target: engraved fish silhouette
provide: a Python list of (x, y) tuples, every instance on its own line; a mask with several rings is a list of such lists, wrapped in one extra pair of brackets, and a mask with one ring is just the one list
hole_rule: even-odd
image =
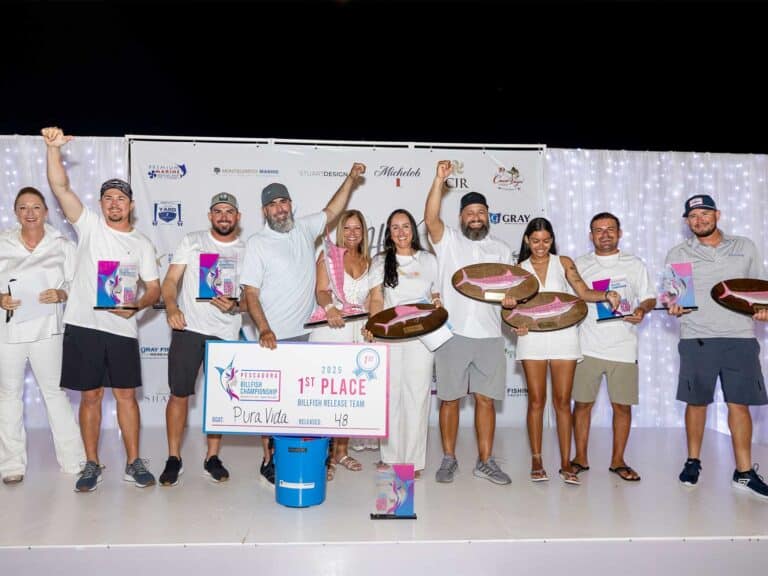
[(122, 292), (121, 278), (118, 273), (118, 269), (115, 269), (104, 281), (104, 291), (115, 304), (118, 304), (122, 301), (120, 296)]
[(469, 278), (465, 270), (462, 270), (463, 277), (456, 285), (456, 287), (466, 284), (470, 284), (478, 287), (484, 290), (507, 290), (520, 284), (527, 279), (530, 275), (524, 275), (518, 276), (513, 274), (510, 270), (506, 270), (503, 274), (476, 278)]
[(214, 294), (219, 295), (224, 294), (220, 288), (223, 282), (221, 278), (221, 271), (218, 265), (209, 269), (206, 275), (205, 281), (207, 285), (211, 290)]
[(768, 291), (736, 291), (729, 288), (725, 282), (721, 282), (724, 289), (723, 294), (718, 298), (723, 299), (728, 296), (732, 296), (746, 301), (750, 304), (768, 304)]
[(556, 316), (564, 313), (571, 309), (578, 304), (579, 300), (563, 302), (556, 296), (552, 302), (545, 304), (525, 309), (514, 309), (506, 316), (507, 320), (511, 320), (514, 316), (519, 315), (527, 316), (536, 320)]
[(395, 306), (395, 312), (396, 314), (394, 318), (388, 322), (384, 323), (377, 323), (374, 325), (383, 327), (387, 335), (389, 328), (397, 324), (405, 323), (411, 320), (421, 318), (430, 315), (434, 310), (424, 310), (414, 306), (403, 305), (405, 306)]

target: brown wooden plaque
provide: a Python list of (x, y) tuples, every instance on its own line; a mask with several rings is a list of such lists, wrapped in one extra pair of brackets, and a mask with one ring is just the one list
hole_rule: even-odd
[(533, 296), (539, 290), (539, 283), (535, 276), (521, 267), (498, 263), (481, 263), (462, 267), (452, 275), (452, 284), (457, 291), (468, 297), (486, 302), (500, 303), (509, 290), (511, 296), (519, 301), (525, 300)]
[(744, 314), (751, 315), (762, 309), (768, 308), (768, 281), (758, 279), (739, 278), (725, 280), (714, 285), (710, 292), (712, 298), (719, 304), (733, 311)]
[(587, 306), (585, 302), (576, 296), (560, 292), (539, 292), (536, 296), (512, 309), (502, 309), (502, 320), (514, 328), (528, 327), (529, 331), (549, 331), (563, 329), (578, 323), (587, 316)]
[(370, 318), (366, 324), (366, 329), (370, 331), (375, 337), (385, 339), (401, 339), (417, 337), (432, 332), (444, 324), (448, 318), (448, 313), (444, 308), (435, 306), (431, 304), (406, 304), (385, 309)]

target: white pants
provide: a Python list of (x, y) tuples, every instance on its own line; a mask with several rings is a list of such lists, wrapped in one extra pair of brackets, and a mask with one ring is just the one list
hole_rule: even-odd
[(57, 460), (64, 473), (78, 473), (86, 459), (79, 428), (75, 420), (69, 398), (60, 387), (63, 336), (59, 334), (40, 341), (25, 343), (0, 343), (0, 474), (6, 476), (25, 473), (27, 461), (23, 398), (26, 362), (28, 358), (46, 406), (49, 423), (51, 428)]
[(390, 372), (389, 411), (389, 433), (387, 438), (381, 440), (381, 459), (386, 464), (412, 463), (415, 470), (423, 470), (425, 466), (430, 397), (430, 388), (432, 380), (433, 354), (418, 339), (389, 344)]

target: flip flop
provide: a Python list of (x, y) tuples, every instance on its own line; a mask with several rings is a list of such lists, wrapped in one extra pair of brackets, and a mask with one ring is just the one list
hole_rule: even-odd
[(336, 465), (332, 463), (329, 463), (327, 467), (326, 475), (326, 479), (327, 481), (331, 481), (334, 479), (336, 471)]
[[(609, 471), (619, 476), (622, 480), (630, 482), (635, 482), (640, 481), (641, 478), (639, 474), (630, 467), (625, 465), (626, 466), (612, 467), (609, 468)], [(627, 476), (634, 473), (635, 477)]]
[(362, 464), (357, 460), (349, 455), (345, 455), (340, 459), (336, 461), (336, 464), (345, 468), (351, 471), (358, 471), (362, 470)]
[(577, 486), (581, 485), (581, 482), (578, 477), (576, 473), (567, 471), (560, 469), (559, 474), (564, 483)]
[(574, 460), (573, 459), (570, 463), (571, 467), (573, 468), (573, 472), (578, 475), (582, 472), (589, 471), (591, 467), (582, 465)]
[(532, 470), (530, 474), (530, 478), (531, 482), (544, 482), (549, 480), (546, 470), (542, 468), (543, 469)]

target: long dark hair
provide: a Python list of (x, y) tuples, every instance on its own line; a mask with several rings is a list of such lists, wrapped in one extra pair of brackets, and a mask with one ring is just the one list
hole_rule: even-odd
[(407, 216), (412, 230), (411, 248), (416, 251), (422, 250), (416, 223), (414, 218), (410, 212), (404, 209), (395, 209), (389, 216), (387, 220), (385, 229), (384, 248), (385, 259), (384, 264), (384, 286), (395, 288), (399, 283), (399, 279), (397, 271), (396, 246), (391, 236), (390, 227), (393, 217), (399, 214), (403, 214)]
[(557, 254), (555, 235), (551, 224), (546, 218), (538, 217), (530, 221), (523, 235), (518, 260), (519, 264), (530, 257), (531, 251), (528, 245), (525, 241), (525, 238), (529, 238), (531, 234), (537, 231), (546, 231), (550, 233), (552, 240), (549, 252), (551, 254)]

